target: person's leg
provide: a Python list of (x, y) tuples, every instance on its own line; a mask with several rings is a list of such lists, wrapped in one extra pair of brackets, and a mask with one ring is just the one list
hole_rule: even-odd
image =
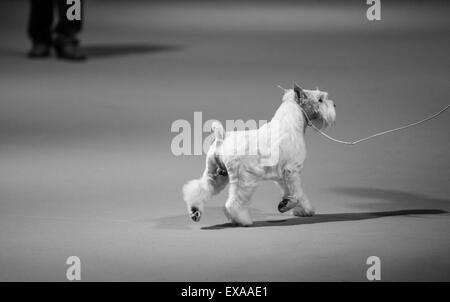
[(28, 35), (33, 45), (31, 50), (28, 55), (31, 57), (48, 57), (50, 53), (50, 47), (52, 42), (51, 31), (53, 20), (53, 0), (30, 0), (30, 12), (28, 22)]
[(55, 32), (58, 37), (69, 40), (74, 41), (78, 41), (77, 35), (81, 32), (82, 28), (83, 12), (83, 1), (80, 0), (81, 6), (81, 20), (69, 20), (67, 17), (67, 10), (74, 4), (67, 4), (65, 0), (56, 0), (57, 4), (58, 14), (59, 19), (55, 28)]
[(56, 0), (57, 4), (59, 20), (55, 28), (56, 37), (55, 42), (55, 48), (58, 56), (65, 59), (74, 60), (82, 60), (86, 59), (86, 57), (79, 47), (79, 40), (78, 35), (82, 29), (84, 15), (83, 12), (83, 2), (84, 1), (80, 0), (81, 6), (81, 20), (69, 20), (67, 17), (67, 10), (74, 4), (67, 4), (65, 0)]

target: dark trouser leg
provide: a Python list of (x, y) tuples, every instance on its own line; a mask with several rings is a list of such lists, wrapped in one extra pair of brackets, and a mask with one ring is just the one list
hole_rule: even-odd
[(33, 44), (40, 43), (51, 44), (51, 31), (53, 20), (53, 0), (30, 0), (30, 13), (28, 23), (28, 34)]
[(81, 31), (82, 27), (83, 13), (83, 1), (80, 0), (81, 4), (81, 20), (68, 20), (67, 15), (67, 10), (74, 4), (66, 4), (66, 0), (56, 0), (57, 4), (59, 20), (55, 29), (56, 35), (57, 33), (58, 38), (63, 40), (73, 42), (77, 41), (77, 36)]
[(81, 8), (81, 20), (69, 20), (67, 17), (67, 10), (72, 6), (76, 4), (72, 4), (67, 5), (65, 0), (54, 0), (57, 2), (59, 18), (58, 23), (55, 29), (56, 36), (56, 40), (54, 42), (55, 50), (58, 57), (64, 59), (74, 61), (84, 61), (86, 57), (85, 53), (80, 49), (79, 45), (79, 41), (77, 38), (77, 34), (79, 34), (82, 28), (83, 13), (82, 6), (83, 2), (80, 0)]

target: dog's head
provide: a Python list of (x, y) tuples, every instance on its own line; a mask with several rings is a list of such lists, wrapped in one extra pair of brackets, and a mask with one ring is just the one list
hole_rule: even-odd
[(307, 117), (316, 128), (323, 129), (331, 126), (334, 124), (336, 117), (335, 105), (333, 101), (328, 99), (328, 93), (319, 89), (313, 90), (306, 90), (294, 83), (293, 89), (286, 89), (283, 97), (283, 101), (293, 100), (300, 106)]

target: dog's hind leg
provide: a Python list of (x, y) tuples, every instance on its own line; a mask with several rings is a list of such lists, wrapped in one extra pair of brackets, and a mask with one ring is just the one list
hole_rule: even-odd
[(192, 180), (183, 186), (183, 198), (186, 203), (190, 217), (194, 221), (199, 221), (204, 210), (204, 205), (212, 196), (217, 194), (224, 189), (228, 182), (228, 176), (222, 165), (213, 152), (209, 152), (206, 161), (206, 166), (201, 178)]
[(218, 151), (222, 145), (225, 135), (224, 129), (220, 122), (214, 121), (212, 125), (212, 130), (215, 136), (215, 140), (212, 144), (208, 152), (206, 159), (206, 166), (201, 178), (192, 180), (183, 186), (183, 197), (188, 209), (189, 214), (192, 220), (199, 221), (204, 210), (205, 203), (214, 195), (223, 190), (228, 183), (228, 174), (226, 168), (221, 159)]

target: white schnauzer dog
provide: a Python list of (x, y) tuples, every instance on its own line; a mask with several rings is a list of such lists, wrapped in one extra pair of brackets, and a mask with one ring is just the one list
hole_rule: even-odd
[[(217, 194), (229, 184), (229, 193), (224, 210), (225, 214), (234, 225), (247, 226), (253, 224), (249, 212), (250, 199), (261, 180), (272, 180), (280, 187), (282, 194), (282, 200), (278, 205), (278, 210), (282, 213), (292, 210), (294, 216), (312, 216), (315, 211), (303, 190), (301, 182), (301, 175), (306, 155), (306, 151), (304, 135), (308, 125), (312, 124), (319, 129), (323, 129), (334, 124), (336, 116), (334, 101), (328, 99), (328, 93), (320, 90), (306, 90), (295, 84), (293, 89), (285, 89), (281, 104), (270, 122), (255, 130), (225, 132), (223, 127), (217, 120), (211, 125), (215, 138), (207, 154), (206, 161), (206, 167), (201, 178), (192, 180), (183, 186), (183, 196), (192, 220), (199, 221), (204, 211), (204, 205), (212, 196)], [(270, 160), (267, 160), (267, 150), (270, 150)]]

